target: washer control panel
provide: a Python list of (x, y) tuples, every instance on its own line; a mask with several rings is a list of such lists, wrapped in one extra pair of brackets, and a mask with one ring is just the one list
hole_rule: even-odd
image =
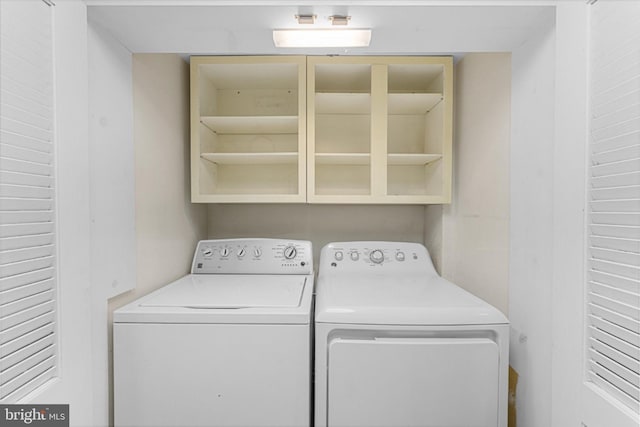
[(430, 257), (426, 248), (419, 243), (399, 242), (360, 241), (358, 242), (337, 242), (326, 245), (321, 252), (320, 263), (320, 271), (363, 272), (374, 270), (382, 272), (398, 271), (402, 272), (417, 271), (425, 269), (433, 269)]
[(214, 240), (203, 240), (198, 243), (194, 257), (191, 272), (195, 274), (309, 274), (313, 272), (313, 259), (311, 242), (298, 240), (270, 239), (218, 239)]

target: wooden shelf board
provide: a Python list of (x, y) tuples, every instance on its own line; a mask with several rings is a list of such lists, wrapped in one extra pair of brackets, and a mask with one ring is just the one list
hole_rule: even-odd
[(298, 160), (298, 152), (267, 152), (265, 153), (202, 153), (201, 157), (211, 162), (218, 164), (295, 164)]
[(388, 114), (393, 115), (412, 115), (425, 114), (442, 101), (443, 97), (441, 93), (390, 93), (388, 96)]
[(296, 134), (298, 131), (298, 116), (200, 116), (201, 123), (212, 131), (219, 134)]
[(397, 165), (401, 166), (414, 165), (425, 165), (438, 160), (442, 158), (442, 154), (388, 154), (387, 161), (389, 165)]

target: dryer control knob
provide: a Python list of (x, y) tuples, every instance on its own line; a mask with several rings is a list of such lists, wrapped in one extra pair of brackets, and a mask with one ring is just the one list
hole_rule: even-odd
[(396, 260), (399, 261), (404, 261), (405, 259), (405, 253), (400, 251), (396, 253)]
[(378, 264), (382, 263), (384, 259), (384, 255), (382, 251), (378, 249), (371, 251), (370, 256), (370, 260), (374, 263)]
[(287, 246), (284, 250), (284, 257), (289, 260), (295, 258), (297, 251), (295, 247), (293, 246)]
[(222, 257), (227, 257), (230, 253), (230, 249), (226, 247), (224, 247), (220, 252)]
[(246, 250), (243, 248), (242, 248), (238, 251), (237, 256), (239, 258), (243, 258), (246, 254)]
[(350, 257), (352, 261), (358, 261), (359, 259), (359, 253), (354, 251), (350, 253)]
[(336, 251), (334, 255), (335, 260), (340, 261), (343, 259), (343, 252), (341, 251)]
[(255, 249), (254, 247), (253, 253), (254, 257), (259, 258), (262, 254), (262, 250), (260, 248), (256, 247)]

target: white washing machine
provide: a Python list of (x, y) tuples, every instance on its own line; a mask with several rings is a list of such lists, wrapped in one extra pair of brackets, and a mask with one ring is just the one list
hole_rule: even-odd
[(197, 246), (190, 274), (114, 312), (114, 397), (115, 426), (226, 426), (309, 426), (311, 418), (312, 298), (314, 281), (311, 242), (270, 239), (201, 240)]
[(435, 270), (425, 247), (415, 243), (379, 242), (344, 242), (329, 244), (322, 249), (317, 282), (315, 321), (315, 425), (325, 427), (395, 427), (507, 427), (508, 349), (509, 326), (506, 317), (492, 306), (440, 277)]

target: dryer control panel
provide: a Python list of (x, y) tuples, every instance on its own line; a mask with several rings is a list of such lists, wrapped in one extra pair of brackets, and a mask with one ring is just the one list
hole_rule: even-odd
[(374, 270), (380, 273), (405, 273), (435, 271), (432, 264), (428, 251), (423, 245), (417, 243), (401, 242), (360, 241), (354, 242), (337, 242), (326, 245), (322, 250), (320, 258), (320, 273), (335, 271), (345, 272), (364, 273)]
[(193, 274), (309, 274), (313, 272), (313, 259), (311, 242), (298, 240), (270, 239), (217, 239), (213, 240), (203, 240), (198, 243), (194, 257), (191, 272)]

